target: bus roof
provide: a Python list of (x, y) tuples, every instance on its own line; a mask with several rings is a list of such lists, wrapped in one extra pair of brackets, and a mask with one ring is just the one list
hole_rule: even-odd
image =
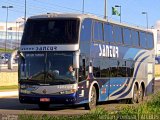
[(46, 13), (48, 14), (44, 14), (33, 16), (32, 16), (28, 19), (32, 19), (45, 18), (78, 18), (82, 20), (86, 18), (89, 18), (105, 22), (107, 22), (118, 25), (131, 28), (134, 29), (140, 30), (148, 32), (152, 32), (151, 30), (147, 29), (137, 26), (129, 25), (130, 24), (121, 23), (114, 21), (110, 19), (106, 19), (98, 17), (95, 15), (89, 14), (85, 14), (71, 13)]

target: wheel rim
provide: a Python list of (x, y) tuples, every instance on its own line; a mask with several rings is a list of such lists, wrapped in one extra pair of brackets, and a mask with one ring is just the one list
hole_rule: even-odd
[(142, 86), (141, 86), (139, 95), (140, 99), (140, 101), (143, 101), (144, 92), (143, 91)]
[(134, 91), (133, 100), (136, 104), (138, 100), (138, 89), (136, 83), (134, 86)]
[(91, 97), (90, 101), (90, 105), (93, 107), (96, 106), (96, 94), (95, 89), (92, 89)]

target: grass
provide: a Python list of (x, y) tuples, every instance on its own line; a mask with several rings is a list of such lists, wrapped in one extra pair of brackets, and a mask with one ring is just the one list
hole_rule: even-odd
[(18, 89), (18, 86), (17, 85), (14, 85), (10, 86), (0, 86), (0, 91), (10, 90), (14, 89)]
[(159, 116), (160, 110), (160, 91), (159, 93), (152, 95), (152, 97), (150, 100), (146, 101), (143, 103), (136, 105), (132, 105), (134, 106), (127, 105), (117, 109), (116, 111), (106, 111), (106, 110), (102, 108), (98, 108), (92, 111), (91, 111), (87, 114), (76, 116), (59, 116), (43, 115), (36, 116), (34, 115), (21, 115), (18, 117), (22, 120), (129, 120), (127, 119), (134, 120), (155, 120), (153, 119), (159, 120), (160, 118), (160, 114)]
[(46, 114), (37, 116), (33, 115), (26, 115), (28, 114), (24, 115), (21, 115), (19, 116), (20, 120), (96, 120), (101, 119), (103, 120), (104, 118), (105, 117), (109, 115), (108, 112), (107, 112), (102, 108), (96, 108), (98, 109), (94, 110), (87, 114), (74, 116), (58, 116), (44, 115)]
[(155, 74), (155, 77), (160, 77), (160, 74)]
[(6, 49), (6, 52), (5, 49), (0, 48), (0, 52), (4, 52), (11, 53), (15, 50)]

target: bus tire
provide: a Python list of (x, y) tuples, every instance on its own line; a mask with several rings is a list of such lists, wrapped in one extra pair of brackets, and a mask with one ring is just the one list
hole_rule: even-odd
[(42, 103), (38, 104), (38, 105), (41, 110), (45, 110), (49, 108), (50, 104), (46, 103)]
[(138, 103), (139, 95), (138, 87), (137, 84), (134, 84), (133, 96), (131, 100), (131, 103), (134, 104)]
[(143, 102), (144, 96), (144, 88), (141, 84), (139, 91), (139, 100), (138, 98), (139, 102)]
[(91, 110), (96, 108), (97, 102), (97, 95), (96, 88), (93, 86), (91, 91), (90, 102), (85, 104), (85, 109), (87, 110)]

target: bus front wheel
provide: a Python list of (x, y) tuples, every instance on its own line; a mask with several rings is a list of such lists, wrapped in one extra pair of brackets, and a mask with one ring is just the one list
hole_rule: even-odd
[(85, 105), (85, 109), (88, 110), (95, 109), (96, 108), (97, 100), (97, 96), (96, 89), (93, 85), (91, 92), (91, 95), (89, 96), (90, 100), (88, 104), (87, 102)]

